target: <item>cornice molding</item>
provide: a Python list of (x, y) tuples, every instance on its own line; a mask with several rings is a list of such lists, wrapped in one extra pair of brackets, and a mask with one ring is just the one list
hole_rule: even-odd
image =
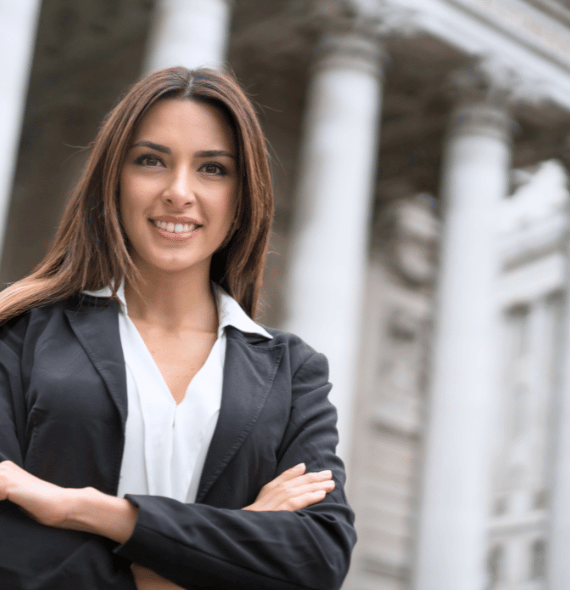
[[(469, 55), (493, 54), (535, 81), (549, 99), (565, 109), (570, 109), (570, 36), (566, 17), (558, 16), (569, 12), (551, 0), (384, 0), (392, 4), (416, 11), (411, 18), (422, 33), (441, 39)], [(368, 5), (372, 6), (374, 0), (354, 0)]]
[(540, 10), (548, 15), (570, 27), (570, 5), (566, 6), (555, 0), (527, 0), (528, 4)]

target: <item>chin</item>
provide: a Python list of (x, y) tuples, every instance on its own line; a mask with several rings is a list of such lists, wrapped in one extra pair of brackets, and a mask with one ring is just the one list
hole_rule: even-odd
[(143, 262), (143, 267), (145, 267), (149, 273), (156, 272), (172, 274), (173, 273), (188, 273), (199, 272), (204, 269), (209, 273), (209, 260), (190, 260), (150, 258)]

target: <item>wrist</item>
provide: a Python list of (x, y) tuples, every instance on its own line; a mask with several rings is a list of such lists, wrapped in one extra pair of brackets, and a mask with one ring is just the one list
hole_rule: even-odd
[(91, 487), (77, 490), (69, 514), (69, 521), (66, 528), (97, 534), (111, 539), (119, 543), (125, 542), (133, 533), (138, 515), (138, 509), (132, 504), (128, 500), (105, 494)]

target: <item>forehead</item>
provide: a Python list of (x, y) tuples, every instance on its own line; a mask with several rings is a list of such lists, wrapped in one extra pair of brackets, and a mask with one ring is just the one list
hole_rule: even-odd
[(159, 100), (141, 118), (134, 130), (134, 141), (149, 139), (185, 143), (206, 142), (215, 144), (228, 150), (235, 150), (235, 140), (233, 131), (224, 113), (218, 108), (209, 104), (183, 99), (172, 98)]

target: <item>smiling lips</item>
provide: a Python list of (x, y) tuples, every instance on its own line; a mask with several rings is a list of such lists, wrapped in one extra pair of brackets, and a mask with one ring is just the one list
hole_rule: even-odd
[(173, 233), (183, 233), (195, 230), (200, 226), (194, 223), (178, 223), (168, 222), (156, 220), (152, 220), (153, 224), (157, 227), (163, 230)]
[(161, 236), (171, 242), (185, 242), (193, 237), (196, 230), (202, 227), (200, 224), (194, 223), (178, 223), (163, 221), (155, 219), (150, 219), (151, 222)]

